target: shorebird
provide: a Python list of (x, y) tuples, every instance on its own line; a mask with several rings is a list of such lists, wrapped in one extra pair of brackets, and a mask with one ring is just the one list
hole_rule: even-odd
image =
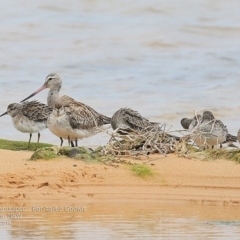
[[(111, 119), (111, 125), (113, 129), (114, 130), (125, 138), (125, 136), (128, 137), (127, 135), (130, 133), (135, 135), (140, 134), (141, 134), (153, 131), (158, 131), (162, 132), (164, 131), (160, 129), (159, 123), (153, 122), (151, 122), (147, 119), (141, 116), (138, 112), (133, 110), (129, 108), (122, 108), (115, 112)], [(167, 136), (175, 138), (177, 140), (181, 139), (180, 138), (176, 136), (174, 136), (170, 134), (166, 134)]]
[(71, 109), (69, 107), (65, 106), (65, 107), (58, 103), (56, 103), (51, 114), (49, 116), (47, 123), (49, 129), (52, 133), (61, 138), (68, 139), (69, 144), (71, 143), (72, 148), (74, 146), (73, 141), (75, 141), (75, 145), (77, 148), (77, 143), (78, 137), (77, 130), (73, 128), (74, 124), (72, 118), (70, 118), (71, 113)]
[(199, 128), (201, 132), (203, 137), (205, 137), (206, 143), (209, 146), (213, 146), (224, 143), (225, 142), (227, 137), (228, 131), (226, 127), (220, 120), (216, 120), (214, 116), (211, 111), (205, 111), (203, 114)]
[(211, 146), (212, 148), (216, 145), (220, 144), (221, 148), (223, 143), (227, 143), (232, 144), (232, 142), (236, 142), (237, 141), (237, 137), (232, 135), (228, 133), (227, 127), (219, 120), (215, 119), (215, 118), (211, 111), (205, 111), (202, 116), (199, 122), (199, 123), (196, 124), (196, 122), (193, 124), (191, 129), (188, 130), (193, 130), (193, 132), (191, 135), (192, 140), (199, 146)]
[(198, 146), (205, 146), (206, 144), (205, 136), (204, 138), (201, 134), (197, 133), (194, 132), (195, 128), (200, 124), (201, 119), (201, 115), (199, 113), (192, 118), (183, 118), (180, 122), (183, 128), (190, 131), (191, 132), (190, 137), (194, 143)]
[(154, 128), (158, 128), (158, 124), (157, 123), (153, 123), (148, 120), (140, 115), (138, 112), (133, 110), (129, 108), (122, 108), (117, 111), (114, 114), (111, 119), (111, 125), (113, 129), (121, 135), (127, 135), (130, 133), (135, 133), (135, 134), (139, 133), (143, 131), (149, 130), (149, 131)]
[(239, 128), (237, 135), (237, 139), (240, 144), (240, 130)]
[(196, 127), (199, 122), (200, 122), (201, 116), (202, 115), (198, 114), (196, 115), (192, 118), (183, 118), (180, 123), (181, 123), (181, 124), (184, 129), (191, 130), (195, 127)]
[[(51, 114), (48, 123), (50, 131), (54, 134), (65, 139), (77, 141), (79, 139), (89, 137), (102, 131), (109, 128), (111, 119), (97, 112), (89, 106), (77, 101), (70, 97), (65, 95), (63, 96), (59, 96), (59, 92), (61, 88), (62, 83), (62, 79), (57, 73), (52, 73), (47, 76), (43, 86), (26, 98), (20, 102), (22, 102), (32, 97), (41, 91), (47, 88), (50, 88), (48, 95), (47, 102), (49, 107), (55, 108), (54, 113)], [(60, 110), (63, 106), (63, 112), (58, 117), (57, 111), (58, 107)], [(69, 130), (69, 134), (66, 134)]]
[(9, 105), (6, 112), (1, 115), (0, 116), (1, 117), (8, 114), (12, 117), (13, 126), (19, 131), (25, 133), (29, 133), (30, 135), (29, 141), (28, 144), (28, 148), (29, 148), (32, 136), (32, 133), (38, 132), (38, 137), (37, 146), (37, 148), (39, 143), (40, 137), (40, 131), (44, 130), (47, 126), (47, 119), (49, 115), (52, 110), (53, 109), (44, 104), (37, 101), (31, 101), (29, 102), (25, 102), (21, 104), (19, 103), (13, 103)]

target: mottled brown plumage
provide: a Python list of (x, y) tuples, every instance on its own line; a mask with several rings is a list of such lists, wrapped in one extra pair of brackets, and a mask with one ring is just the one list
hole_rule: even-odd
[[(159, 123), (153, 122), (151, 122), (147, 119), (143, 117), (136, 111), (129, 108), (122, 108), (115, 112), (111, 119), (111, 124), (112, 128), (118, 132), (121, 136), (127, 135), (130, 133), (136, 134), (140, 134), (149, 132), (153, 131), (155, 132), (160, 131), (158, 132), (162, 132), (164, 131), (160, 128)], [(167, 136), (172, 137), (178, 140), (181, 138), (170, 134), (166, 134)]]
[(122, 108), (115, 112), (111, 119), (111, 125), (113, 129), (114, 130), (119, 129), (130, 132), (132, 131), (137, 132), (141, 132), (146, 130), (148, 131), (154, 128), (158, 128), (158, 123), (154, 123), (141, 116), (138, 112), (133, 110), (129, 108)]
[(24, 116), (25, 116), (30, 120), (37, 122), (47, 122), (47, 119), (49, 115), (52, 111), (52, 108), (48, 106), (45, 104), (41, 103), (37, 101), (32, 101), (28, 102), (24, 102), (22, 105), (22, 111), (21, 111)]

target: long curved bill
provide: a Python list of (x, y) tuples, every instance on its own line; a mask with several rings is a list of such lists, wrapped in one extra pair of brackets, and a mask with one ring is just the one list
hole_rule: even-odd
[(0, 117), (1, 117), (8, 114), (7, 110), (6, 112), (0, 115)]
[(34, 96), (38, 93), (47, 88), (45, 84), (37, 90), (26, 98), (21, 101), (22, 102), (23, 102)]

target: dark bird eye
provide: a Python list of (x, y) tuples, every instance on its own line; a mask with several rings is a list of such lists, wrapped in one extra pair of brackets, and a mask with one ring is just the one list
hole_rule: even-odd
[(51, 77), (47, 79), (49, 80), (48, 81), (52, 80), (54, 78)]

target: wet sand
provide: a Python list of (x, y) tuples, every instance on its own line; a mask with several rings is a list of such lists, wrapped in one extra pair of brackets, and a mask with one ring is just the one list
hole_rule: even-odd
[(6, 150), (0, 150), (1, 159), (0, 178), (0, 201), (3, 202), (15, 200), (34, 201), (64, 201), (73, 202), (77, 200), (83, 202), (95, 203), (108, 202), (125, 202), (129, 203), (138, 202), (152, 202), (167, 201), (180, 202), (185, 201), (205, 205), (240, 205), (240, 164), (230, 161), (225, 160), (205, 161), (183, 158), (172, 154), (166, 157), (157, 154), (141, 160), (127, 159), (132, 162), (143, 162), (153, 170), (153, 176), (144, 178), (135, 175), (131, 170), (131, 165), (125, 164), (119, 164), (115, 167), (97, 163), (88, 163), (63, 157), (48, 161), (47, 160), (29, 161), (32, 152), (23, 151), (17, 152)]

